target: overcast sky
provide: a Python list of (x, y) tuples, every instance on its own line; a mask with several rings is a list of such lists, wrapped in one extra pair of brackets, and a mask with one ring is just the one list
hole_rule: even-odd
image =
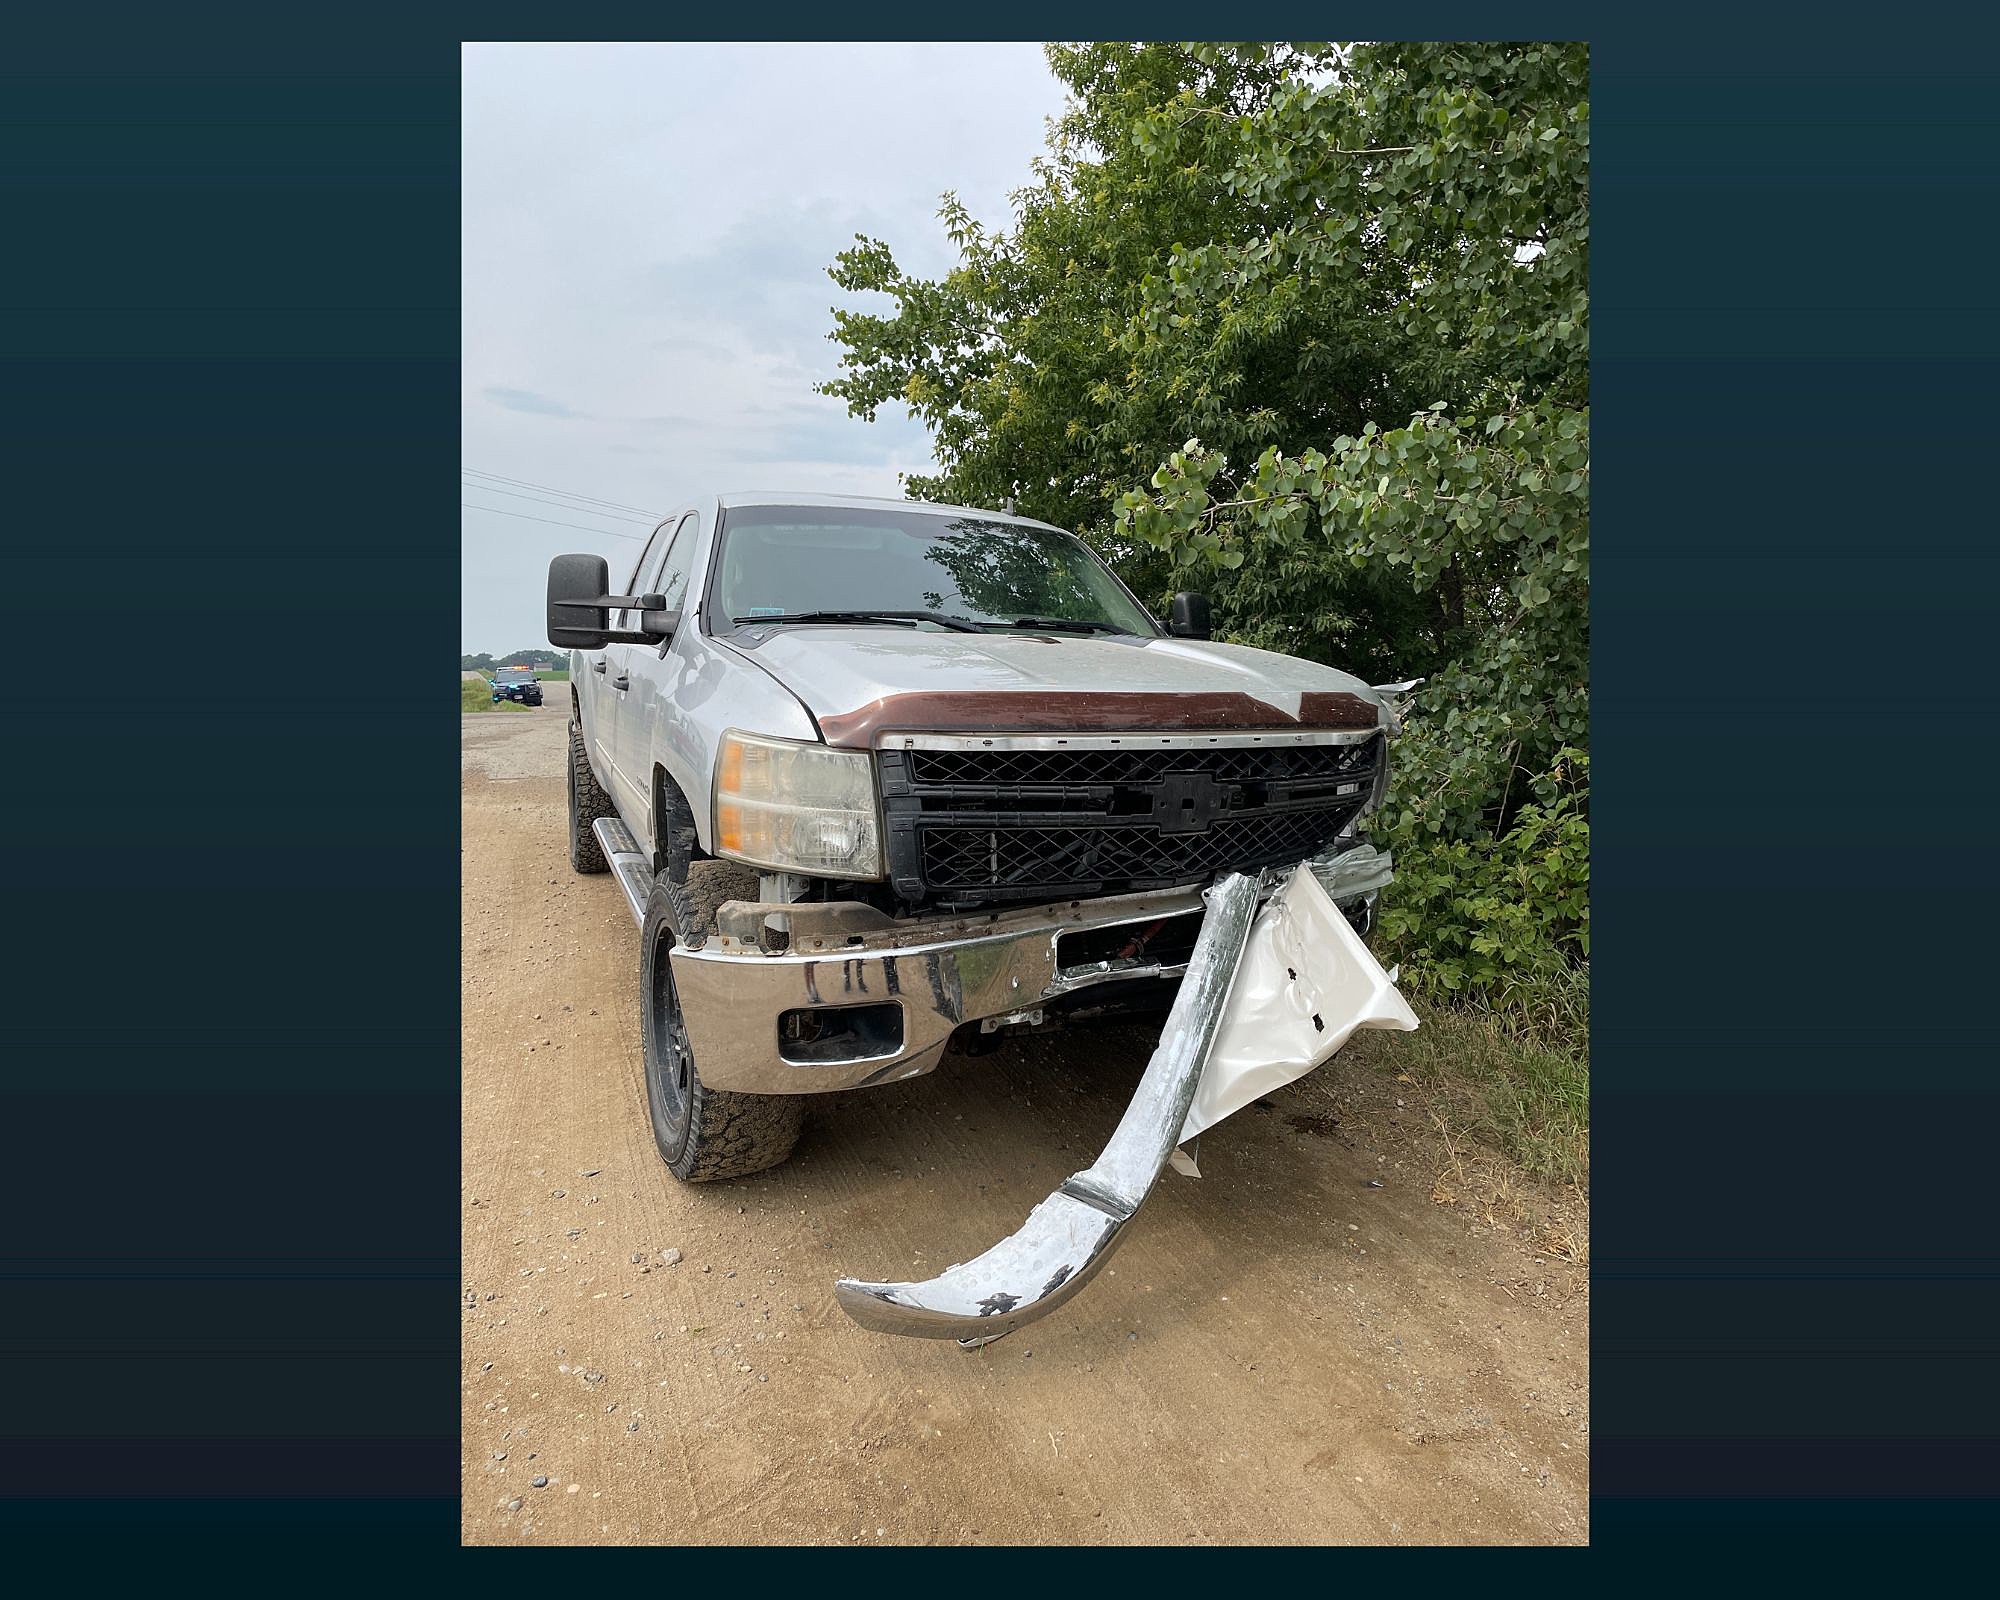
[(824, 270), (858, 231), (886, 240), (905, 269), (934, 275), (952, 260), (935, 211), (949, 188), (988, 226), (1009, 223), (1008, 193), (1024, 184), (1063, 96), (1036, 45), (496, 45), (467, 45), (463, 62), (463, 501), (493, 509), (463, 511), (463, 648), (496, 654), (544, 643), (543, 591), (548, 557), (571, 550), (602, 552), (621, 582), (650, 524), (631, 511), (589, 515), (574, 495), (661, 514), (699, 493), (768, 487), (899, 495), (899, 473), (931, 468), (928, 434), (894, 407), (865, 424), (812, 387), (837, 372), (829, 306), (883, 299), (842, 296)]

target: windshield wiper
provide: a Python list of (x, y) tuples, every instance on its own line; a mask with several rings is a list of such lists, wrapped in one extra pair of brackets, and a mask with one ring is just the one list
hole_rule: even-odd
[(1009, 625), (1016, 628), (1046, 631), (1062, 631), (1091, 633), (1100, 632), (1125, 635), (1131, 631), (1107, 622), (1077, 619), (1024, 616), (1012, 619)]
[(982, 631), (977, 624), (966, 618), (926, 611), (891, 611), (825, 610), (790, 614), (737, 616), (730, 619), (737, 625), (766, 624), (892, 621), (899, 622), (930, 622), (954, 631), (977, 633)]

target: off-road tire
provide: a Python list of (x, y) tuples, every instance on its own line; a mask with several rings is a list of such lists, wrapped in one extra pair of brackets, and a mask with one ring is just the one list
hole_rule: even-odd
[(616, 815), (610, 798), (600, 786), (590, 766), (579, 725), (573, 720), (569, 725), (569, 747), (566, 779), (568, 804), (569, 855), (572, 868), (580, 874), (601, 874), (609, 871), (609, 865), (591, 825), (597, 818)]
[[(675, 943), (669, 897), (664, 885), (654, 885), (641, 936), (640, 1025), (649, 1117), (661, 1158), (675, 1177), (687, 1182), (706, 1182), (743, 1176), (776, 1166), (790, 1155), (802, 1131), (805, 1107), (802, 1096), (749, 1094), (711, 1089), (701, 1082), (680, 1016), (669, 954)], [(696, 882), (721, 863), (697, 863), (690, 869), (688, 889), (698, 902), (717, 899), (716, 887)]]

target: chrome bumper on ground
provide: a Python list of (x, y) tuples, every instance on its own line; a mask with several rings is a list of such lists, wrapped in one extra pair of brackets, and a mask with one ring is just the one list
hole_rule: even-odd
[(1207, 914), (1163, 1034), (1130, 1104), (1097, 1162), (1068, 1179), (1031, 1211), (1022, 1228), (981, 1255), (924, 1283), (889, 1283), (839, 1279), (836, 1299), (855, 1321), (874, 1331), (984, 1344), (1058, 1308), (1096, 1274), (1160, 1175), (1178, 1140), (1209, 1056), (1257, 909), (1259, 879), (1231, 873), (1206, 893)]

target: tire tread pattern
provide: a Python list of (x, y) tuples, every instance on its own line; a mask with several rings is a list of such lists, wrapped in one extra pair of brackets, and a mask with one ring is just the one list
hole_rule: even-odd
[(595, 777), (590, 765), (580, 726), (573, 720), (569, 725), (569, 756), (570, 859), (573, 869), (580, 874), (601, 874), (609, 871), (609, 864), (590, 824), (598, 818), (616, 815), (614, 805)]
[[(806, 1110), (803, 1096), (750, 1094), (712, 1089), (701, 1083), (697, 1060), (691, 1083), (691, 1122), (688, 1137), (678, 1157), (666, 1163), (675, 1176), (686, 1182), (711, 1182), (749, 1175), (777, 1165), (789, 1157), (801, 1134)], [(691, 862), (682, 899), (704, 919), (701, 928), (684, 930), (684, 936), (703, 937), (709, 931), (716, 908), (727, 900), (757, 897), (756, 872), (729, 861)], [(641, 984), (641, 1038), (647, 1038), (645, 983)]]

